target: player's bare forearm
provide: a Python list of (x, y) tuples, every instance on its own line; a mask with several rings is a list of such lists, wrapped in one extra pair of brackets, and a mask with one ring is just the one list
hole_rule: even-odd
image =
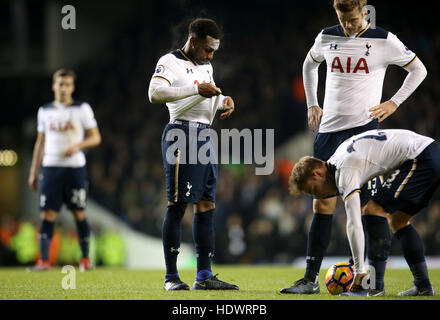
[(90, 148), (92, 148), (98, 146), (101, 142), (101, 135), (99, 131), (98, 127), (96, 127), (86, 131), (86, 139), (83, 140), (81, 144), (81, 149)]
[(44, 150), (45, 138), (43, 133), (38, 133), (38, 135), (34, 146), (31, 166), (28, 181), (29, 186), (33, 189), (36, 190), (37, 186), (37, 178), (39, 170), (41, 166), (42, 161), (44, 153)]
[(101, 136), (98, 127), (96, 127), (86, 131), (86, 136), (84, 140), (77, 144), (72, 145), (68, 147), (68, 148), (64, 153), (64, 155), (68, 157), (83, 149), (87, 149), (92, 148), (98, 146), (101, 142)]
[(79, 149), (85, 149), (92, 148), (98, 146), (101, 142), (101, 136), (98, 127), (96, 127), (86, 131), (86, 137), (83, 141), (78, 144)]

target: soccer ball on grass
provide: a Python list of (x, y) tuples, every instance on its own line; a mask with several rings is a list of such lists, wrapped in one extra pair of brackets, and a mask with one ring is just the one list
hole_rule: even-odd
[(348, 262), (339, 262), (329, 268), (325, 276), (325, 283), (328, 290), (332, 295), (337, 295), (341, 293), (349, 291), (354, 280), (354, 270), (353, 265)]

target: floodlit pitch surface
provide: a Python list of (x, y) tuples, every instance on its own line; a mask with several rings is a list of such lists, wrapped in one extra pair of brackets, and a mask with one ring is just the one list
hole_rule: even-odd
[[(213, 271), (219, 274), (219, 279), (236, 284), (240, 287), (240, 291), (200, 291), (196, 290), (173, 292), (163, 290), (164, 270), (132, 270), (120, 268), (98, 268), (94, 270), (82, 273), (75, 266), (75, 289), (63, 289), (63, 278), (72, 274), (61, 272), (62, 268), (53, 268), (50, 272), (28, 273), (25, 268), (0, 268), (0, 299), (28, 300), (33, 299), (56, 300), (77, 300), (81, 299), (94, 300), (199, 300), (331, 300), (356, 299), (394, 300), (401, 299), (430, 299), (440, 300), (439, 292), (435, 297), (411, 297), (405, 298), (397, 297), (398, 292), (408, 289), (412, 284), (412, 275), (408, 269), (390, 269), (386, 271), (385, 283), (387, 295), (383, 297), (347, 297), (333, 296), (328, 293), (324, 283), (325, 270), (321, 270), (320, 277), (320, 285), (321, 293), (313, 295), (302, 295), (280, 294), (279, 290), (290, 285), (303, 276), (305, 270), (286, 266), (214, 266)], [(195, 270), (186, 269), (180, 271), (181, 279), (192, 287), (195, 276)], [(430, 269), (430, 275), (433, 286), (440, 292), (440, 269)], [(65, 279), (65, 284), (72, 284), (73, 278)]]

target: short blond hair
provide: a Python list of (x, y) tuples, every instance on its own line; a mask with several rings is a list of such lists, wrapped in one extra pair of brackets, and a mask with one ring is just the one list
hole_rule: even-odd
[(59, 77), (63, 77), (67, 76), (72, 77), (75, 82), (76, 78), (76, 75), (74, 71), (70, 69), (66, 69), (62, 68), (54, 72), (53, 76), (52, 77), (53, 83)]
[(289, 190), (290, 194), (295, 195), (300, 194), (303, 190), (304, 184), (312, 175), (313, 170), (322, 166), (325, 163), (321, 160), (310, 156), (305, 156), (300, 159), (294, 166), (292, 170), (291, 174), (289, 178)]
[(357, 9), (362, 12), (362, 8), (366, 6), (367, 4), (367, 0), (334, 0), (333, 5), (334, 9), (344, 13), (353, 11), (353, 10)]

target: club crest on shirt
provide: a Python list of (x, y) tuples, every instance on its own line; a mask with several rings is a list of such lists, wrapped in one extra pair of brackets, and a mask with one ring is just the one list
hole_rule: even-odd
[(186, 193), (186, 196), (189, 197), (190, 195), (190, 191), (192, 187), (191, 183), (189, 182), (187, 182), (187, 189), (188, 189)]
[(366, 50), (365, 55), (368, 56), (370, 55), (370, 52), (369, 51), (372, 46), (368, 43), (366, 45), (367, 52)]

